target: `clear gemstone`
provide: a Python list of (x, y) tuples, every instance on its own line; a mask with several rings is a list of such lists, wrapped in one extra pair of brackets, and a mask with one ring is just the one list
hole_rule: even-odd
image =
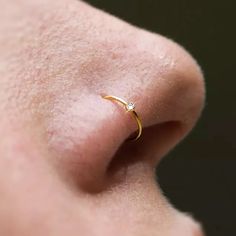
[(134, 103), (130, 102), (126, 105), (126, 109), (129, 111), (131, 111), (135, 109), (135, 107)]

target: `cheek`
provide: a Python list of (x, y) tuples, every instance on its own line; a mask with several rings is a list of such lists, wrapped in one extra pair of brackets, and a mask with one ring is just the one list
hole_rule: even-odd
[[(29, 137), (29, 132), (26, 136), (24, 130), (16, 129), (17, 133), (8, 128), (4, 140), (0, 145), (0, 150), (5, 150), (0, 155), (0, 191), (1, 195), (0, 206), (0, 235), (46, 235), (50, 232), (55, 231), (55, 235), (66, 235), (59, 232), (71, 227), (76, 228), (75, 219), (79, 220), (79, 222), (84, 222), (79, 218), (84, 214), (77, 214), (81, 211), (76, 206), (77, 198), (73, 197), (72, 193), (66, 189), (64, 184), (60, 181), (54, 169), (45, 161), (47, 153), (41, 149), (37, 139), (33, 136)], [(60, 222), (65, 222), (65, 224), (60, 229)], [(83, 223), (80, 228), (83, 233)], [(68, 219), (73, 223), (67, 224)]]

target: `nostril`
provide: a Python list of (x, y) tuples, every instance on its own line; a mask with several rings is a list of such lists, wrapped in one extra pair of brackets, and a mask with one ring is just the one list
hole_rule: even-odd
[[(170, 121), (144, 128), (142, 138), (136, 142), (129, 142), (125, 141), (119, 148), (114, 156), (111, 160), (107, 168), (107, 174), (111, 177), (116, 175), (115, 183), (124, 181), (127, 168), (131, 167), (133, 165), (139, 164), (148, 166), (152, 172), (155, 168), (163, 155), (164, 155), (178, 142), (180, 137), (183, 136), (184, 130), (181, 122), (177, 121)], [(117, 173), (119, 173), (119, 180), (117, 177)]]

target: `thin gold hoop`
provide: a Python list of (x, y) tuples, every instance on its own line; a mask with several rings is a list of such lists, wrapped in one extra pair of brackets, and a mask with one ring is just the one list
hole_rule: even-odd
[(135, 141), (139, 139), (142, 133), (142, 122), (138, 114), (136, 113), (135, 108), (135, 104), (131, 102), (127, 102), (124, 100), (118, 97), (110, 95), (106, 95), (101, 97), (108, 100), (115, 101), (121, 104), (125, 107), (126, 111), (130, 113), (134, 118), (137, 123), (138, 128), (136, 137), (133, 140)]

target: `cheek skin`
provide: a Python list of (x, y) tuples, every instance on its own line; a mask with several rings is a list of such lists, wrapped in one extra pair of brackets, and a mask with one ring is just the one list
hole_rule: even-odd
[[(71, 0), (47, 1), (35, 1), (28, 0), (6, 3), (8, 13), (0, 24), (0, 43), (0, 87), (0, 132), (6, 136), (0, 143), (0, 235), (36, 235), (62, 236), (67, 235), (134, 235), (193, 236), (202, 235), (200, 226), (191, 219), (173, 208), (164, 197), (155, 181), (154, 169), (160, 158), (185, 136), (194, 125), (202, 110), (204, 98), (204, 88), (201, 72), (192, 57), (176, 44), (160, 36), (138, 29), (81, 2)], [(136, 102), (137, 110), (142, 116), (144, 127), (152, 125), (154, 129), (146, 130), (140, 143), (128, 145), (122, 143), (137, 128), (130, 116), (126, 115), (123, 108), (101, 98), (104, 93), (113, 94)], [(172, 121), (176, 124), (165, 129), (165, 124)], [(113, 159), (122, 159), (111, 167)]]

